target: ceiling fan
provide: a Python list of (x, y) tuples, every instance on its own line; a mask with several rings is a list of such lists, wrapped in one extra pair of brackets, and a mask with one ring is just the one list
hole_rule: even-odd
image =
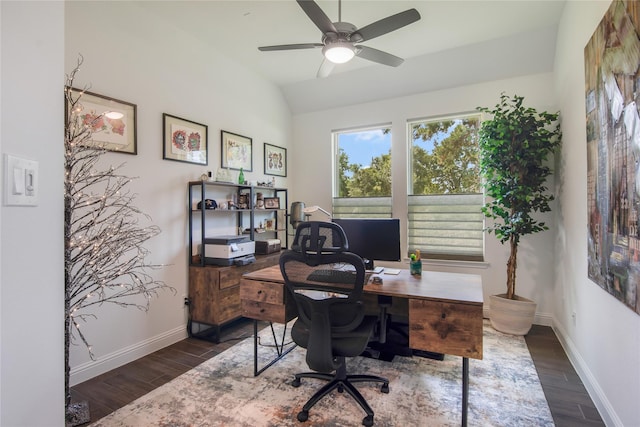
[(341, 0), (339, 0), (338, 22), (332, 22), (314, 0), (295, 0), (311, 20), (322, 32), (322, 43), (308, 43), (267, 46), (259, 47), (259, 51), (271, 51), (322, 48), (324, 59), (318, 71), (317, 76), (322, 78), (328, 76), (336, 64), (346, 63), (355, 56), (385, 65), (396, 67), (403, 63), (404, 59), (376, 49), (356, 44), (367, 41), (396, 30), (417, 21), (421, 18), (417, 10), (413, 8), (382, 19), (359, 29), (350, 23), (341, 21)]

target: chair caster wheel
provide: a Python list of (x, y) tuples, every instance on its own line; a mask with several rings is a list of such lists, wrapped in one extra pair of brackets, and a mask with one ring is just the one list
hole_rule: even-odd
[(291, 383), (292, 386), (297, 388), (298, 387), (301, 385), (301, 382), (299, 378), (295, 378)]
[(303, 411), (305, 410), (301, 411), (300, 411), (297, 416), (298, 421), (302, 422), (307, 421), (308, 417), (308, 411)]
[(339, 386), (338, 385), (337, 390), (339, 393), (343, 393), (344, 392), (344, 388), (343, 386)]
[(387, 394), (388, 394), (390, 390), (389, 388), (389, 384), (387, 383), (386, 383), (381, 386), (381, 392)]
[(368, 427), (373, 426), (374, 422), (374, 418), (373, 415), (369, 415), (365, 417), (362, 422), (363, 425)]

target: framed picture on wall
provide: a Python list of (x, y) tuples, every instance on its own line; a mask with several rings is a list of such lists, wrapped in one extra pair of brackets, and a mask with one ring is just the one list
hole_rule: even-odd
[(178, 161), (202, 165), (208, 165), (208, 126), (164, 113), (163, 116), (163, 159)]
[(137, 105), (125, 101), (74, 88), (68, 88), (72, 93), (73, 98), (80, 96), (78, 105), (83, 110), (78, 114), (84, 123), (91, 126), (93, 132), (92, 136), (93, 144), (110, 151), (136, 155), (137, 151), (136, 117), (137, 111)]
[(286, 177), (287, 175), (287, 149), (266, 143), (264, 143), (264, 173), (267, 175), (272, 175)]
[(244, 136), (222, 130), (221, 133), (221, 164), (222, 168), (226, 168), (238, 170), (243, 169), (243, 171), (252, 171), (252, 139)]

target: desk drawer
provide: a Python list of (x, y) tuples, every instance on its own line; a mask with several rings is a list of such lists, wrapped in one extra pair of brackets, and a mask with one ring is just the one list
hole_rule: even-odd
[(247, 318), (278, 323), (287, 323), (285, 305), (283, 304), (271, 304), (243, 299), (241, 302), (242, 312), (242, 316)]
[(287, 298), (285, 288), (283, 284), (254, 280), (250, 280), (243, 278), (240, 285), (240, 295), (242, 311), (242, 315), (248, 318), (279, 323), (286, 323), (297, 316), (295, 305), (291, 298)]
[(409, 302), (409, 344), (411, 348), (470, 358), (482, 359), (483, 341), (483, 328), (482, 305), (451, 303), (412, 299)]
[(241, 300), (247, 300), (267, 303), (284, 305), (285, 300), (284, 295), (285, 289), (283, 284), (253, 280), (249, 280), (241, 278), (240, 295)]

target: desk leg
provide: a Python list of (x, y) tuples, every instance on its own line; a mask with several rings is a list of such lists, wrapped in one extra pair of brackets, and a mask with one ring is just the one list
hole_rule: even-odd
[(254, 346), (254, 376), (256, 376), (259, 374), (258, 371), (258, 321), (254, 319), (253, 323), (254, 323), (253, 327), (254, 331), (253, 330)]
[(264, 366), (258, 370), (258, 320), (254, 320), (254, 377), (259, 375), (268, 368), (286, 355), (297, 346), (292, 344), (288, 349), (284, 350), (287, 327), (285, 323), (281, 341), (278, 343), (274, 328), (273, 327), (273, 323), (270, 322), (271, 331), (273, 336), (275, 348), (276, 348), (277, 356)]
[(468, 396), (469, 386), (469, 359), (463, 356), (462, 377), (462, 427), (466, 427), (467, 425)]

